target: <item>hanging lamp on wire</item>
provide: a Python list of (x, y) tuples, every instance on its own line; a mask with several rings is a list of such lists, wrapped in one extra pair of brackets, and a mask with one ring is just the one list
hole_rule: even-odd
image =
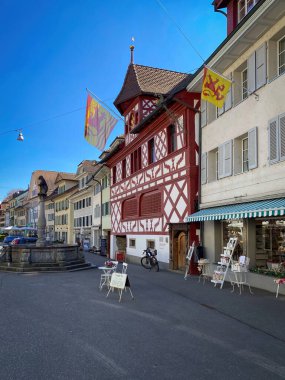
[(24, 137), (22, 131), (23, 130), (19, 130), (19, 133), (17, 139), (19, 141), (24, 141)]

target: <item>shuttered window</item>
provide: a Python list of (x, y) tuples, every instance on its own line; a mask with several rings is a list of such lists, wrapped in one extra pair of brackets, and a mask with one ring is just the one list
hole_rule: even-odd
[(269, 121), (268, 133), (269, 149), (269, 161), (271, 165), (279, 160), (279, 156), (278, 137), (278, 118), (274, 118)]
[(253, 169), (257, 167), (258, 165), (257, 145), (257, 127), (250, 129), (248, 133), (248, 167), (249, 169)]
[(161, 214), (162, 210), (162, 198), (161, 193), (160, 191), (156, 191), (154, 192), (150, 192), (142, 195), (140, 199), (140, 216), (145, 216), (149, 217), (155, 215)]
[(137, 200), (136, 198), (132, 198), (124, 201), (122, 207), (122, 211), (123, 219), (129, 219), (133, 218), (137, 216)]
[(281, 161), (285, 160), (285, 112), (277, 117), (270, 120), (269, 123), (268, 129), (269, 151), (269, 163), (272, 164)]
[(219, 146), (218, 151), (218, 170), (219, 178), (223, 178), (232, 175), (232, 140), (230, 140)]
[(249, 58), (248, 61), (248, 90), (249, 94), (253, 92), (257, 89), (266, 84), (267, 78), (267, 70), (266, 66), (267, 56), (266, 58), (267, 53), (266, 44), (263, 44), (260, 48), (255, 51)]
[[(232, 105), (232, 99), (233, 101), (232, 92), (232, 85), (231, 85), (228, 92), (226, 96), (225, 103), (224, 101), (223, 107), (217, 107), (217, 115), (218, 117), (222, 115), (222, 114), (230, 109), (231, 109)], [(231, 73), (228, 77), (229, 80), (232, 80), (232, 75)]]

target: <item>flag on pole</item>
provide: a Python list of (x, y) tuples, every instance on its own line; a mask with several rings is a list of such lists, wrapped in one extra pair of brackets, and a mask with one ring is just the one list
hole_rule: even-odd
[(201, 98), (206, 101), (210, 102), (219, 108), (223, 107), (224, 101), (225, 103), (226, 96), (230, 88), (231, 82), (230, 80), (224, 77), (205, 66), (204, 69), (204, 75), (202, 89), (202, 93)]
[(104, 108), (88, 93), (86, 111), (84, 138), (92, 145), (103, 151), (107, 140), (118, 120), (116, 119)]

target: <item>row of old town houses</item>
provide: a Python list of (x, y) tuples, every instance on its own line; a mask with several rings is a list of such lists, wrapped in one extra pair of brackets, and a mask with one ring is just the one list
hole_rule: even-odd
[[(21, 225), (36, 226), (38, 216), (37, 177), (43, 174), (49, 188), (46, 204), (47, 237), (51, 240), (73, 243), (80, 241), (87, 246), (105, 249), (110, 257), (114, 258), (117, 251), (124, 251), (129, 262), (138, 262), (146, 246), (157, 249), (159, 261), (171, 270), (184, 269), (186, 252), (191, 242), (202, 243), (205, 258), (215, 263), (230, 236), (238, 237), (239, 251), (250, 258), (250, 268), (265, 267), (270, 263), (282, 262), (285, 256), (285, 104), (284, 99), (285, 73), (285, 6), (283, 0), (215, 0), (214, 10), (223, 13), (227, 9), (227, 37), (204, 63), (233, 82), (222, 109), (207, 102), (201, 101), (203, 66), (192, 75), (140, 65), (133, 62), (133, 47), (131, 47), (131, 59), (121, 90), (113, 103), (126, 121), (124, 134), (116, 138), (100, 156), (98, 162), (85, 160), (80, 163), (75, 174), (38, 170), (32, 173), (29, 189), (15, 193), (1, 203), (0, 226)], [(271, 289), (271, 284), (264, 276), (249, 272), (249, 283), (261, 288)]]

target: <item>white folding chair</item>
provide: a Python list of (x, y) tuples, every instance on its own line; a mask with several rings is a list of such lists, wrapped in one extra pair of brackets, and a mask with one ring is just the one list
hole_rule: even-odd
[(126, 274), (128, 266), (128, 264), (124, 262), (123, 261), (122, 268), (122, 274)]

